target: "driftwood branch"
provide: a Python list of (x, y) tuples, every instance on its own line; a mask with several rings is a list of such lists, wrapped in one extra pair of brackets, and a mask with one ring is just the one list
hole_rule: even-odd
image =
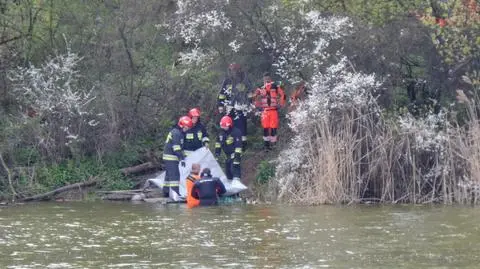
[(61, 187), (49, 192), (28, 197), (22, 199), (20, 200), (26, 202), (31, 201), (49, 200), (55, 195), (68, 191), (76, 189), (79, 189), (97, 184), (100, 181), (95, 178), (94, 178), (87, 181), (72, 184)]
[(144, 172), (152, 169), (159, 168), (161, 167), (159, 165), (152, 162), (147, 162), (142, 164), (134, 166), (121, 169), (120, 170), (124, 175), (135, 174)]
[[(101, 195), (103, 200), (141, 200), (144, 198), (159, 198), (163, 196), (163, 194), (162, 189), (154, 188), (156, 189), (148, 189), (142, 190), (144, 189), (130, 190), (108, 191), (96, 191), (97, 194)], [(137, 199), (133, 198), (137, 196)]]

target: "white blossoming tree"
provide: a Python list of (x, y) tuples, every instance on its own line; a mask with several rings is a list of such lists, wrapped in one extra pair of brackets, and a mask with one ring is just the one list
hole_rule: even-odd
[[(288, 117), (290, 121), (289, 126), (294, 132), (294, 136), (287, 148), (282, 151), (276, 161), (277, 165), (275, 181), (277, 185), (279, 198), (294, 202), (320, 203), (340, 201), (349, 197), (361, 195), (361, 190), (366, 184), (360, 174), (352, 173), (344, 173), (342, 166), (351, 166), (354, 170), (359, 160), (355, 158), (357, 154), (361, 154), (363, 144), (367, 142), (362, 134), (364, 128), (372, 128), (372, 121), (378, 118), (380, 111), (373, 94), (379, 85), (374, 76), (355, 73), (349, 69), (346, 58), (328, 68), (324, 73), (319, 73), (312, 78), (311, 93), (308, 99), (301, 103), (297, 109), (289, 113)], [(344, 184), (350, 184), (351, 180), (358, 181), (358, 187), (346, 188), (335, 187), (335, 183)], [(355, 193), (338, 193), (348, 189)], [(341, 160), (345, 161), (342, 165)]]
[[(81, 58), (76, 54), (69, 51), (64, 54), (56, 56), (49, 60), (39, 67), (31, 66), (14, 70), (9, 74), (11, 82), (15, 86), (14, 91), (18, 102), (25, 112), (23, 121), (35, 129), (34, 136), (41, 147), (54, 159), (62, 156), (57, 153), (76, 154), (81, 143), (85, 141), (86, 136), (99, 122), (93, 112), (91, 104), (95, 97), (92, 89), (88, 90), (83, 88), (79, 80), (80, 76), (76, 70), (78, 64)], [(70, 152), (65, 152), (65, 149), (70, 149)]]
[(177, 2), (177, 11), (174, 13), (170, 24), (166, 26), (170, 33), (169, 39), (178, 39), (185, 44), (186, 48), (185, 52), (180, 52), (179, 58), (180, 62), (186, 66), (204, 66), (213, 59), (218, 56), (218, 51), (209, 46), (218, 39), (218, 34), (223, 33), (231, 29), (232, 23), (225, 13), (226, 1), (219, 0), (207, 1), (182, 0)]

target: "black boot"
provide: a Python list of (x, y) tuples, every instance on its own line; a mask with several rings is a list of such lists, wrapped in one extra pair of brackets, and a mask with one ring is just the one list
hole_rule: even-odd
[(247, 149), (247, 141), (243, 141), (242, 144), (242, 150), (244, 153)]
[(276, 145), (276, 142), (271, 142), (270, 145), (270, 150), (274, 150)]
[(271, 149), (270, 142), (268, 141), (264, 141), (264, 149), (265, 151), (269, 151)]

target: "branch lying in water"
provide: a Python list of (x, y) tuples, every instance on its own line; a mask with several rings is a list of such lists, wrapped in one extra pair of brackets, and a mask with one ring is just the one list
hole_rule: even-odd
[(21, 201), (25, 202), (32, 201), (49, 200), (55, 195), (68, 191), (76, 189), (79, 189), (97, 184), (100, 180), (98, 180), (95, 176), (87, 181), (72, 184), (61, 187), (49, 192), (28, 197), (21, 199)]

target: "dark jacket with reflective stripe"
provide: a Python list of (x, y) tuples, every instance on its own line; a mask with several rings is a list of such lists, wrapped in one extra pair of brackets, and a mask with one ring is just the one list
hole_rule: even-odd
[(217, 178), (205, 177), (196, 181), (191, 191), (191, 195), (195, 198), (200, 200), (200, 205), (213, 205), (217, 204), (218, 197), (226, 193), (225, 185)]
[(184, 134), (182, 130), (178, 127), (174, 127), (168, 134), (165, 143), (163, 155), (163, 160), (166, 161), (179, 161), (184, 159), (183, 144)]
[(240, 82), (235, 83), (232, 79), (227, 77), (224, 81), (221, 89), (218, 96), (217, 103), (218, 106), (234, 106), (235, 104), (244, 105), (250, 103), (248, 95), (252, 90), (252, 85), (244, 73), (244, 79)]
[(197, 122), (197, 123), (194, 127), (190, 129), (185, 133), (184, 146), (184, 150), (193, 151), (194, 151), (202, 147), (205, 143), (209, 142), (208, 134), (205, 127), (201, 122)]
[(236, 158), (240, 158), (242, 151), (242, 135), (241, 131), (237, 128), (233, 127), (226, 131), (222, 129), (221, 130), (216, 142), (215, 147), (215, 151), (216, 155), (220, 155), (222, 148), (226, 155), (230, 155), (234, 153)]

